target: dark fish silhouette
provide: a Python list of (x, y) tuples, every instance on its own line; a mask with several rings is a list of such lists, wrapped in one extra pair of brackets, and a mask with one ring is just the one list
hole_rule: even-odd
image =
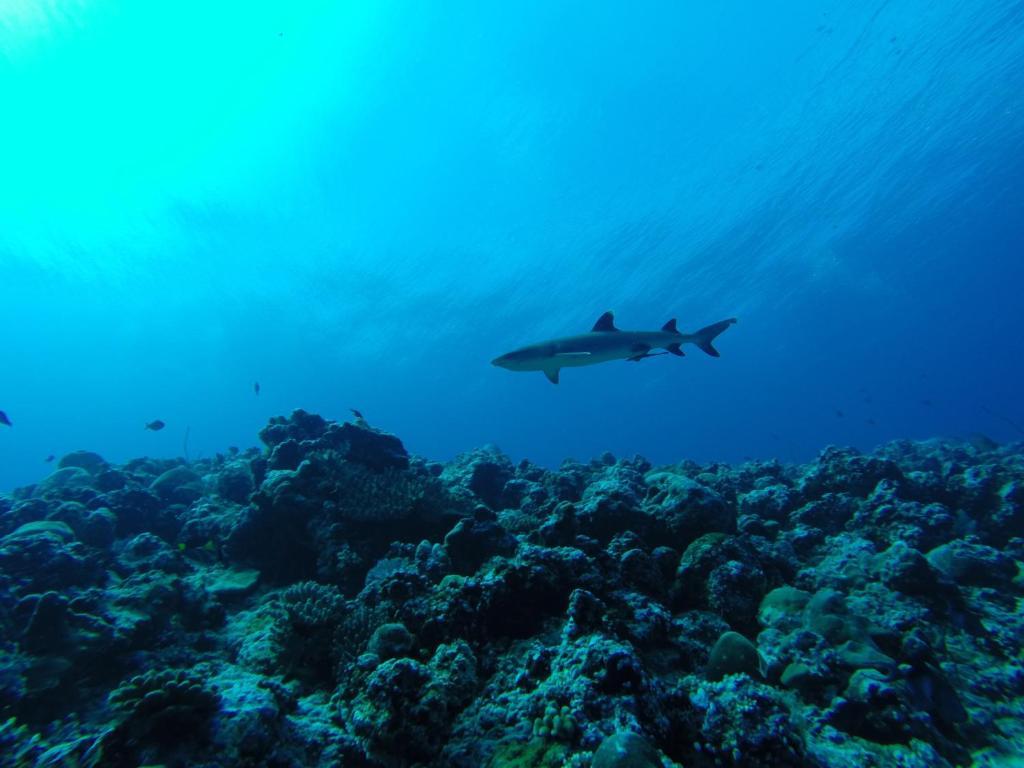
[(835, 407), (834, 412), (836, 417), (839, 418), (844, 418), (845, 415), (843, 411)]
[(56, 459), (55, 455), (51, 454), (45, 459), (45, 463), (51, 463)]
[(981, 405), (980, 407), (982, 411), (990, 415), (1003, 421), (1009, 425), (1020, 434), (1024, 434), (1024, 428), (1019, 424), (1008, 416), (1002, 413), (997, 412), (985, 405)]
[(359, 410), (350, 408), (350, 410), (355, 417), (360, 420), (365, 419)]
[(255, 383), (254, 381), (253, 389), (256, 396), (259, 396), (261, 388), (260, 384), (257, 380)]
[(167, 425), (161, 420), (155, 420), (145, 425), (145, 429), (153, 431), (158, 431), (162, 429)]
[(6, 413), (0, 410), (0, 424), (8, 426), (13, 426), (12, 423)]
[[(513, 351), (494, 359), (491, 364), (513, 371), (540, 371), (554, 384), (558, 384), (560, 368), (586, 366), (619, 359), (636, 362), (649, 357), (665, 354), (683, 356), (682, 344), (691, 342), (708, 355), (719, 358), (719, 353), (711, 343), (731, 325), (737, 322), (735, 318), (724, 320), (689, 334), (681, 333), (677, 328), (675, 319), (671, 319), (658, 331), (622, 331), (615, 326), (612, 312), (606, 312), (600, 316), (590, 332), (536, 343)], [(665, 352), (653, 352), (660, 348)]]

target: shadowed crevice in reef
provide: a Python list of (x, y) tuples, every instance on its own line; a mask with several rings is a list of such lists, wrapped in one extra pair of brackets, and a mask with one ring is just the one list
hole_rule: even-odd
[(869, 455), (831, 447), (806, 467), (769, 463), (652, 466), (641, 458), (566, 462), (555, 472), (483, 448), (443, 464), (408, 455), (398, 438), (358, 423), (336, 423), (298, 410), (261, 430), (265, 447), (195, 462), (140, 459), (115, 467), (89, 451), (69, 454), (46, 479), (0, 500), (0, 765), (52, 765), (493, 766), (671, 765), (963, 765), (996, 760), (1020, 745), (1023, 692), (1020, 558), (1024, 549), (1024, 458), (1019, 447), (947, 441), (889, 443)]

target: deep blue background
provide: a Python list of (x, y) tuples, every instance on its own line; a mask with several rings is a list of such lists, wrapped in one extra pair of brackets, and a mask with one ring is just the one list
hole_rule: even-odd
[[(548, 464), (570, 456), (643, 453), (655, 461), (808, 457), (829, 442), (869, 448), (889, 438), (984, 433), (1001, 440), (1021, 439), (1024, 240), (1024, 7), (1018, 2), (795, 3), (756, 10), (750, 3), (528, 4), (297, 3), (279, 8), (223, 3), (214, 14), (200, 2), (133, 4), (99, 0), (44, 13), (35, 2), (10, 3), (0, 28), (0, 89), (8, 96), (0, 131), (1, 405), (16, 425), (0, 431), (0, 489), (34, 481), (47, 472), (44, 457), (82, 447), (114, 459), (181, 455), (187, 426), (192, 457), (250, 443), (267, 418), (300, 407), (339, 419), (358, 406), (372, 423), (400, 434), (411, 450), (439, 459), (486, 442)], [(685, 331), (734, 315), (717, 361), (699, 353), (564, 371), (561, 385), (491, 367), (488, 360), (525, 342), (584, 331), (608, 308), (622, 328), (652, 328), (675, 316)], [(158, 435), (141, 428), (155, 417), (169, 425)]]

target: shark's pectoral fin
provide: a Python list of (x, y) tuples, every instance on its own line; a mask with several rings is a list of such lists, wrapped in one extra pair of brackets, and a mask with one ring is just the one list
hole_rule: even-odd
[(670, 353), (677, 356), (684, 356), (684, 352), (682, 351), (680, 343), (675, 343), (667, 346), (666, 350)]
[(555, 384), (559, 384), (559, 376), (560, 368), (554, 368), (552, 369), (546, 369), (543, 371), (545, 375), (551, 383)]

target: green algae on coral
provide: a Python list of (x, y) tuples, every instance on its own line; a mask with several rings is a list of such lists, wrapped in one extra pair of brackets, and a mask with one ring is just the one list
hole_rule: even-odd
[(525, 742), (513, 739), (500, 743), (487, 764), (487, 768), (562, 768), (569, 754), (568, 748), (565, 744), (538, 737)]
[(727, 675), (744, 673), (754, 677), (763, 677), (764, 663), (755, 645), (744, 636), (734, 631), (728, 631), (723, 634), (714, 645), (711, 651), (706, 671), (707, 679), (714, 681), (720, 680)]
[(604, 739), (595, 753), (590, 768), (658, 768), (662, 765), (658, 751), (642, 736), (633, 732), (626, 731), (613, 734)]

